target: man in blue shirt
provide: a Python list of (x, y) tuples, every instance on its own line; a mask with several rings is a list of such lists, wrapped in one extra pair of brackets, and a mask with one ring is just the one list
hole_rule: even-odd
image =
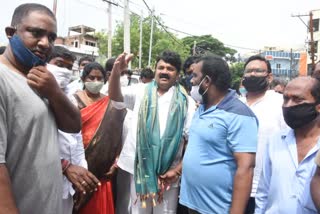
[(256, 195), (256, 205), (255, 214), (275, 214), (281, 213), (308, 214), (317, 213), (311, 198), (310, 189), (310, 182), (316, 169), (314, 159), (319, 148), (320, 124), (320, 119), (319, 115), (320, 109), (320, 82), (313, 78), (309, 77), (299, 77), (289, 82), (284, 91), (283, 115), (286, 123), (291, 128), (287, 131), (277, 134), (271, 138), (267, 144), (263, 160), (262, 173), (260, 178)]
[(251, 190), (257, 140), (258, 122), (252, 111), (243, 103), (238, 99), (235, 91), (229, 89), (231, 82), (231, 75), (227, 64), (222, 58), (213, 56), (206, 56), (201, 58), (194, 66), (192, 82), (194, 88), (192, 90), (200, 94), (191, 93), (195, 99), (203, 98), (198, 102), (202, 103), (197, 110), (193, 118), (190, 128), (189, 137), (189, 141), (183, 161), (182, 172), (182, 178), (180, 196), (180, 203), (188, 207), (191, 213), (217, 214), (230, 213), (244, 213)]

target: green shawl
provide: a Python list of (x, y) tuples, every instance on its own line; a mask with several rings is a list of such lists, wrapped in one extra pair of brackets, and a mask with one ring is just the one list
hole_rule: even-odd
[(184, 123), (187, 114), (188, 102), (187, 94), (183, 87), (177, 83), (175, 89), (171, 102), (168, 114), (165, 131), (161, 139), (160, 136), (160, 131), (158, 109), (158, 104), (157, 83), (153, 80), (146, 88), (139, 111), (137, 129), (137, 138), (134, 175), (136, 191), (140, 196), (146, 196), (153, 193), (158, 193), (158, 177), (166, 172), (173, 162), (177, 154), (183, 133)]

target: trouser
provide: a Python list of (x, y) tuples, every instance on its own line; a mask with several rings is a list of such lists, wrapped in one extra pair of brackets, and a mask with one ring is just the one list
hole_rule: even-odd
[(63, 199), (62, 202), (63, 210), (63, 214), (72, 214), (73, 208), (73, 197), (69, 194), (68, 198), (67, 199)]
[(255, 209), (255, 199), (254, 197), (250, 197), (246, 208), (245, 214), (253, 214)]
[(158, 204), (154, 207), (152, 205), (152, 199), (150, 198), (146, 200), (147, 207), (142, 209), (140, 200), (137, 196), (135, 189), (135, 185), (134, 180), (132, 174), (131, 176), (131, 196), (132, 206), (131, 204), (132, 210), (132, 214), (176, 214), (176, 212), (178, 201), (179, 187), (172, 187), (167, 191), (164, 192), (163, 199), (162, 203)]
[(117, 190), (116, 209), (116, 214), (131, 214), (131, 209), (130, 190), (130, 184), (131, 174), (119, 168), (118, 167), (117, 182)]

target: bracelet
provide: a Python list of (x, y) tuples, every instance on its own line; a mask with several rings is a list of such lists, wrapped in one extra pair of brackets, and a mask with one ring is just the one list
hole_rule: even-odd
[(64, 175), (65, 173), (65, 171), (69, 168), (71, 164), (68, 160), (62, 159), (61, 158), (62, 172)]

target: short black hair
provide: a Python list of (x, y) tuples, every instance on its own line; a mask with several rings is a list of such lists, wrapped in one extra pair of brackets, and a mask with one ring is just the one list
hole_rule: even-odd
[(203, 75), (203, 77), (208, 76), (211, 78), (212, 82), (219, 91), (227, 91), (231, 86), (231, 73), (229, 69), (229, 67), (226, 61), (222, 58), (218, 56), (214, 55), (208, 55), (202, 57), (198, 60), (198, 64), (202, 62), (202, 66), (201, 71)]
[(178, 74), (180, 72), (181, 68), (181, 59), (179, 54), (175, 52), (167, 50), (167, 51), (162, 52), (156, 59), (156, 63), (155, 67), (156, 67), (159, 61), (162, 60), (165, 62), (170, 64), (176, 68)]
[(84, 56), (80, 58), (78, 63), (79, 67), (83, 61), (85, 61), (94, 62), (95, 60), (93, 57), (89, 56)]
[(198, 56), (192, 56), (188, 57), (185, 61), (183, 65), (183, 70), (184, 74), (186, 74), (186, 70), (193, 64), (197, 62), (200, 57)]
[(318, 79), (314, 78), (313, 79), (317, 80), (315, 81), (314, 82), (314, 83), (311, 89), (311, 94), (314, 98), (317, 104), (320, 104), (320, 81)]
[(47, 62), (49, 62), (53, 59), (59, 57), (63, 58), (64, 59), (69, 60), (73, 62), (76, 60), (76, 56), (70, 51), (66, 48), (61, 46), (54, 46), (52, 49), (52, 50), (51, 54), (47, 60)]
[(91, 71), (95, 69), (96, 70), (102, 71), (101, 72), (104, 78), (104, 82), (106, 82), (106, 71), (104, 69), (99, 63), (95, 62), (91, 62), (86, 65), (85, 66), (83, 69), (83, 74), (81, 78), (84, 79), (89, 75)]
[(267, 71), (268, 73), (272, 73), (271, 65), (269, 61), (264, 57), (260, 55), (254, 55), (250, 57), (249, 57), (247, 61), (246, 61), (244, 65), (244, 69), (246, 68), (247, 64), (251, 62), (252, 61), (257, 60), (265, 62), (267, 66)]
[(0, 55), (4, 53), (6, 49), (6, 46), (1, 46), (0, 49)]
[(56, 19), (55, 16), (51, 10), (45, 6), (40, 4), (34, 3), (25, 3), (27, 4), (22, 4), (15, 9), (12, 17), (11, 24), (12, 27), (15, 27), (22, 22), (23, 19), (28, 16), (31, 12), (38, 11), (46, 14), (50, 16), (56, 23)]
[(111, 72), (113, 68), (114, 62), (115, 64), (116, 57), (111, 57), (113, 58), (109, 58), (106, 62), (105, 65), (105, 69), (107, 72)]
[(151, 68), (146, 68), (142, 69), (142, 70), (140, 74), (140, 78), (143, 79), (141, 78), (153, 79), (154, 77), (154, 73)]

